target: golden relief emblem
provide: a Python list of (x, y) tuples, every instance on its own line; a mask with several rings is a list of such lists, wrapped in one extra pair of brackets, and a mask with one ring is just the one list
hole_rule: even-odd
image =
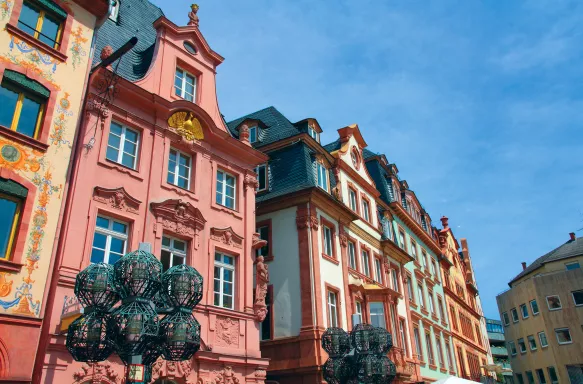
[(200, 140), (204, 139), (204, 135), (202, 127), (198, 119), (194, 117), (194, 115), (192, 112), (181, 111), (173, 113), (168, 120), (168, 125), (171, 127), (176, 129), (177, 133), (184, 137), (186, 139), (191, 141), (194, 140)]

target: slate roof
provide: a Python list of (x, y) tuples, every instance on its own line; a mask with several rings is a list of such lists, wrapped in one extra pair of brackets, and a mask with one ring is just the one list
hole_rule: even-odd
[(579, 237), (574, 240), (570, 240), (558, 247), (537, 259), (525, 269), (509, 282), (509, 287), (514, 282), (524, 276), (538, 269), (547, 263), (570, 258), (583, 255), (583, 237)]
[(389, 204), (394, 201), (392, 189), (386, 177), (387, 173), (381, 165), (378, 160), (374, 160), (365, 162), (366, 167), (368, 172), (372, 178), (376, 185), (378, 191), (380, 192), (381, 198), (385, 203)]
[(108, 18), (98, 31), (93, 65), (97, 64), (100, 60), (100, 54), (103, 47), (110, 45), (114, 51), (123, 45), (131, 38), (135, 36), (139, 39), (136, 46), (122, 57), (120, 61), (114, 63), (113, 68), (119, 62), (117, 69), (119, 75), (129, 81), (134, 82), (143, 78), (146, 74), (152, 61), (155, 47), (156, 31), (153, 26), (154, 21), (164, 15), (161, 9), (146, 0), (119, 0), (120, 4), (117, 22)]
[(257, 148), (283, 139), (300, 134), (301, 130), (297, 126), (292, 123), (274, 107), (270, 106), (261, 110), (254, 112), (231, 121), (226, 124), (234, 137), (238, 138), (239, 134), (236, 128), (242, 122), (246, 119), (260, 120), (267, 127), (261, 130), (257, 142), (253, 144), (253, 147)]
[(334, 151), (338, 150), (341, 148), (341, 144), (340, 139), (338, 139), (335, 141), (330, 143), (323, 146), (323, 147), (326, 151), (330, 153)]

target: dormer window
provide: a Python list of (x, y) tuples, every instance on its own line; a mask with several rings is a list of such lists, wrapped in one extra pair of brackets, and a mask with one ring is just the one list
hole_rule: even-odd
[(175, 95), (192, 102), (195, 102), (196, 86), (196, 78), (195, 76), (180, 68), (177, 67), (175, 77)]
[(112, 6), (110, 16), (109, 14), (109, 19), (115, 22), (117, 22), (118, 18), (120, 4), (120, 0), (116, 0)]
[(311, 137), (315, 140), (319, 142), (320, 142), (319, 138), (319, 134), (315, 129), (310, 126), (309, 128), (308, 126), (308, 132)]
[(249, 128), (249, 140), (251, 144), (257, 142), (258, 138), (258, 128), (257, 126), (253, 126)]
[(328, 177), (328, 171), (324, 165), (319, 162), (317, 164), (317, 182), (318, 186), (327, 192), (329, 192)]

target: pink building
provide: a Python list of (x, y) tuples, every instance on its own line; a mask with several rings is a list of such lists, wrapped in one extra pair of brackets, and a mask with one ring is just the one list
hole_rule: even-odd
[[(76, 155), (72, 164), (73, 170), (56, 256), (55, 272), (49, 293), (47, 313), (50, 319), (39, 355), (45, 352), (42, 375), (44, 383), (84, 383), (97, 378), (105, 383), (122, 383), (123, 367), (117, 358), (91, 366), (73, 361), (65, 347), (66, 316), (62, 315), (63, 309), (68, 312), (68, 298), (72, 297), (76, 274), (92, 262), (113, 263), (125, 253), (137, 249), (140, 242), (151, 243), (154, 254), (160, 257), (165, 269), (180, 263), (186, 263), (196, 268), (204, 277), (204, 296), (194, 313), (201, 326), (202, 348), (191, 361), (175, 363), (158, 360), (153, 371), (154, 380), (179, 383), (264, 383), (268, 361), (262, 358), (259, 348), (259, 325), (266, 315), (262, 299), (266, 292), (266, 282), (260, 278), (256, 287), (253, 273), (264, 269), (263, 263), (255, 263), (255, 249), (264, 245), (255, 234), (255, 191), (257, 183), (254, 168), (268, 158), (250, 146), (248, 135), (242, 132), (240, 139), (234, 138), (227, 128), (218, 107), (215, 86), (216, 68), (224, 59), (211, 49), (198, 28), (197, 6), (193, 6), (188, 26), (179, 27), (167, 19), (158, 8), (143, 0), (118, 0), (118, 6), (99, 32), (96, 51), (106, 56), (137, 34), (138, 44), (119, 63), (93, 77)], [(115, 99), (111, 104), (103, 103), (99, 96), (101, 81), (105, 72), (115, 69), (120, 76)], [(259, 300), (253, 300), (256, 289)]]

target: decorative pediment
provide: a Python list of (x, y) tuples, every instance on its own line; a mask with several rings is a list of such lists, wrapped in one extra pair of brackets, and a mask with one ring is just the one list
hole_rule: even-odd
[(191, 204), (180, 199), (170, 199), (159, 203), (151, 203), (151, 210), (158, 222), (165, 228), (173, 232), (191, 237), (197, 235), (199, 231), (204, 228), (206, 221), (199, 209), (195, 207)]
[(140, 206), (141, 202), (133, 197), (122, 187), (111, 189), (100, 187), (94, 187), (93, 200), (106, 204), (107, 204), (113, 208), (132, 213), (137, 214)]
[(85, 363), (81, 366), (81, 370), (74, 372), (73, 375), (74, 383), (93, 383), (116, 384), (121, 384), (123, 378), (122, 375), (115, 370), (110, 362), (104, 361), (105, 362)]
[(243, 248), (243, 237), (240, 236), (233, 231), (232, 227), (224, 228), (216, 228), (212, 227), (210, 232), (211, 234), (211, 239), (216, 240), (214, 241), (219, 241), (227, 245), (232, 246), (236, 248)]
[(194, 384), (194, 375), (192, 375), (192, 363), (190, 360), (180, 361), (169, 361), (159, 358), (154, 364), (152, 368), (152, 380), (155, 381), (159, 379), (162, 380), (172, 380), (181, 379), (181, 382)]

